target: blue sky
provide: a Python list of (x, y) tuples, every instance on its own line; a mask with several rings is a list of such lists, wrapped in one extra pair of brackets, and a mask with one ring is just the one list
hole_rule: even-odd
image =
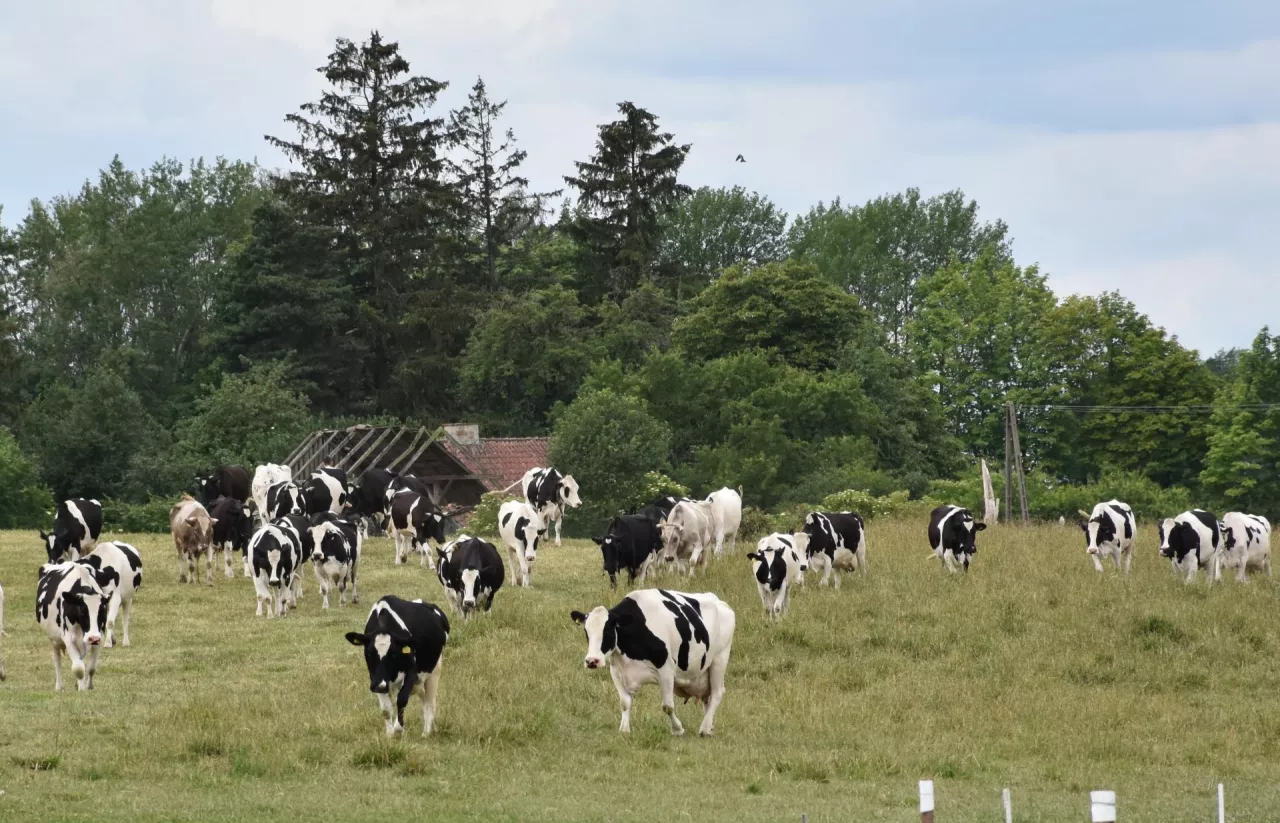
[(908, 0), (875, 3), (654, 0), (643, 4), (588, 0), (131, 0), (5, 3), (0, 15), (0, 196), (5, 224), (20, 221), (30, 200), (71, 192), (117, 154), (133, 168), (161, 159), (223, 156), (281, 163), (261, 135), (289, 134), (281, 119), (320, 89), (317, 72), (337, 35), (361, 38), (373, 27), (401, 43), (415, 70), (452, 83), (441, 104), (453, 106), (479, 74), (508, 106), (509, 122), (529, 155), (528, 174), (540, 188), (554, 188), (592, 148), (595, 125), (613, 117), (617, 101), (629, 99), (659, 114), (662, 126), (693, 146), (684, 177), (693, 185), (742, 185), (768, 195), (791, 215), (837, 196), (850, 203), (916, 185), (928, 195), (959, 187), (980, 203), (983, 216), (1007, 221), (1019, 263), (1037, 263), (1060, 295), (1118, 289), (1185, 344), (1208, 354), (1224, 346), (1246, 346), (1265, 323), (1280, 328), (1274, 243), (1280, 212), (1280, 4), (1271, 2)]

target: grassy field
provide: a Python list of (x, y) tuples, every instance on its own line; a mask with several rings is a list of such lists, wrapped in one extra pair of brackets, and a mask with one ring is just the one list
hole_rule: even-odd
[[(491, 614), (455, 626), (445, 656), (436, 734), (424, 741), (417, 698), (406, 713), (408, 738), (387, 743), (359, 651), (343, 641), (379, 595), (391, 593), (443, 603), (437, 580), (417, 565), (394, 568), (389, 540), (368, 542), (359, 606), (323, 612), (310, 575), (298, 610), (279, 620), (255, 618), (251, 582), (218, 576), (214, 587), (177, 585), (173, 546), (167, 536), (125, 536), (144, 553), (145, 581), (135, 602), (131, 649), (104, 650), (95, 691), (55, 693), (47, 641), (33, 620), (35, 569), (42, 555), (34, 533), (0, 532), (0, 581), (7, 592), (5, 655), (8, 678), (0, 693), (0, 820), (242, 820), (779, 821), (916, 820), (916, 780), (935, 778), (940, 822), (997, 820), (1001, 787), (1012, 788), (1017, 821), (1085, 820), (1089, 789), (1115, 788), (1124, 822), (1211, 820), (1216, 783), (1226, 782), (1229, 820), (1280, 820), (1280, 620), (1276, 586), (1266, 580), (1187, 588), (1155, 554), (1153, 528), (1141, 531), (1132, 579), (1093, 572), (1077, 529), (995, 527), (981, 534), (975, 566), (966, 578), (946, 576), (927, 555), (923, 523), (871, 523), (869, 578), (846, 577), (842, 590), (818, 589), (813, 577), (780, 625), (766, 625), (742, 545), (694, 582), (665, 578), (664, 587), (719, 593), (740, 615), (725, 697), (712, 739), (670, 737), (654, 686), (640, 692), (629, 738), (617, 732), (619, 705), (607, 673), (584, 671), (585, 640), (567, 612), (613, 602), (595, 545), (580, 541), (540, 551), (532, 591), (501, 590)], [(684, 725), (696, 729), (702, 707), (676, 703)]]

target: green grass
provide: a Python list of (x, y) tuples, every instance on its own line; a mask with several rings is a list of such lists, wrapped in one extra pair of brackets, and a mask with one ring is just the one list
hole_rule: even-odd
[[(653, 686), (638, 695), (630, 737), (618, 734), (619, 706), (607, 674), (582, 669), (585, 640), (567, 612), (613, 601), (594, 545), (583, 541), (541, 551), (532, 591), (501, 590), (492, 614), (456, 626), (445, 655), (436, 734), (423, 740), (418, 699), (410, 703), (406, 738), (387, 741), (360, 655), (341, 635), (361, 627), (373, 600), (386, 592), (443, 603), (435, 576), (415, 565), (395, 568), (389, 540), (369, 541), (359, 606), (322, 612), (313, 577), (298, 610), (279, 620), (255, 618), (251, 583), (218, 576), (214, 587), (177, 585), (173, 544), (163, 536), (134, 536), (146, 562), (146, 579), (135, 604), (131, 649), (104, 650), (95, 691), (55, 693), (47, 641), (33, 620), (35, 571), (42, 554), (34, 533), (0, 532), (0, 579), (6, 590), (5, 681), (0, 696), (0, 820), (246, 820), (777, 821), (915, 820), (917, 779), (936, 779), (939, 821), (998, 820), (1001, 787), (1011, 787), (1018, 821), (1084, 820), (1090, 788), (1116, 789), (1124, 822), (1211, 820), (1216, 783), (1226, 782), (1229, 820), (1280, 820), (1280, 609), (1270, 581), (1187, 587), (1155, 556), (1153, 531), (1142, 531), (1132, 579), (1092, 571), (1078, 530), (1054, 526), (989, 529), (968, 578), (950, 577), (928, 558), (922, 523), (873, 523), (871, 528), (869, 577), (846, 576), (842, 590), (818, 589), (813, 578), (779, 626), (765, 623), (742, 545), (694, 582), (665, 578), (670, 588), (717, 592), (738, 611), (738, 632), (714, 739), (671, 738)], [(686, 727), (696, 730), (702, 707), (676, 703)]]

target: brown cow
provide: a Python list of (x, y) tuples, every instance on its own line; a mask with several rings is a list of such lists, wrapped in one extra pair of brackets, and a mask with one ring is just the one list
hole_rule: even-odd
[(178, 557), (179, 582), (196, 582), (199, 555), (203, 552), (207, 560), (207, 582), (211, 587), (214, 582), (213, 566), (214, 560), (213, 526), (218, 520), (210, 517), (208, 511), (188, 494), (184, 494), (183, 498), (171, 508), (169, 517)]

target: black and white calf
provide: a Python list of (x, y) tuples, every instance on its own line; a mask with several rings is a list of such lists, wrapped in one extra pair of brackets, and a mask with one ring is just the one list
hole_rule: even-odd
[(571, 475), (563, 475), (554, 468), (535, 467), (528, 470), (522, 479), (522, 488), (526, 499), (538, 512), (544, 524), (548, 527), (554, 522), (555, 526), (555, 544), (561, 546), (560, 527), (561, 521), (566, 508), (578, 508), (581, 504), (578, 484)]
[(63, 501), (57, 508), (53, 533), (47, 535), (42, 529), (39, 533), (48, 555), (48, 562), (56, 564), (65, 560), (76, 560), (93, 549), (101, 533), (102, 521), (102, 507), (98, 500), (76, 498)]
[(1165, 518), (1158, 525), (1161, 556), (1170, 559), (1175, 573), (1185, 574), (1187, 584), (1193, 583), (1200, 567), (1205, 568), (1210, 582), (1221, 579), (1220, 558), (1219, 552), (1221, 537), (1218, 521), (1214, 515), (1204, 510), (1194, 509), (1182, 513), (1174, 518)]
[(618, 572), (624, 570), (628, 573), (628, 587), (644, 580), (652, 564), (662, 549), (662, 540), (658, 522), (643, 515), (618, 515), (610, 524), (602, 538), (591, 538), (601, 547), (604, 571), (609, 577), (611, 588), (616, 589)]
[(1227, 568), (1237, 568), (1237, 581), (1244, 582), (1247, 578), (1247, 568), (1252, 567), (1261, 569), (1271, 576), (1270, 547), (1272, 528), (1266, 517), (1238, 512), (1227, 512), (1220, 523), (1221, 541), (1221, 565)]
[[(345, 635), (348, 642), (363, 649), (370, 680), (370, 690), (377, 698), (386, 722), (386, 731), (389, 737), (404, 730), (403, 714), (410, 698), (415, 692), (420, 695), (423, 705), (423, 736), (430, 735), (436, 713), (436, 698), (442, 666), (442, 656), (450, 630), (448, 619), (438, 607), (419, 600), (407, 601), (389, 594), (378, 600), (369, 614), (363, 633), (350, 632)], [(393, 688), (396, 693), (395, 703), (389, 698)]]
[(1130, 570), (1136, 532), (1136, 521), (1132, 508), (1127, 504), (1112, 498), (1112, 500), (1095, 504), (1091, 514), (1086, 514), (1081, 509), (1080, 514), (1085, 518), (1080, 524), (1085, 533), (1086, 541), (1086, 551), (1097, 571), (1101, 573), (1104, 569), (1100, 557), (1110, 557), (1116, 569), (1120, 569), (1122, 557), (1126, 575)]
[(346, 606), (346, 590), (349, 583), (352, 592), (351, 603), (358, 603), (357, 575), (362, 546), (362, 531), (350, 520), (325, 512), (312, 516), (310, 532), (312, 548), (310, 557), (323, 600), (322, 608), (330, 608), (329, 596), (332, 589), (336, 588), (339, 593), (339, 605)]
[(827, 586), (829, 577), (833, 575), (836, 589), (841, 586), (840, 571), (860, 571), (864, 576), (868, 573), (867, 555), (867, 540), (863, 519), (855, 512), (811, 512), (805, 518), (803, 533), (808, 536), (807, 553), (809, 564), (816, 570), (823, 570), (820, 586)]
[(210, 475), (200, 478), (198, 482), (199, 487), (197, 499), (207, 508), (220, 497), (227, 497), (237, 500), (243, 504), (248, 502), (251, 492), (250, 479), (246, 469), (238, 465), (223, 465), (214, 470)]
[(691, 594), (659, 589), (644, 589), (631, 592), (611, 609), (598, 605), (588, 614), (573, 610), (571, 619), (583, 626), (588, 641), (584, 667), (596, 670), (607, 663), (622, 706), (620, 731), (629, 733), (632, 698), (644, 684), (657, 683), (661, 692), (662, 707), (669, 719), (672, 733), (681, 736), (685, 730), (675, 712), (675, 697), (694, 698), (706, 706), (699, 734), (706, 737), (712, 735), (715, 713), (723, 698), (725, 674), (731, 653), (737, 616), (727, 603), (710, 593)]
[(254, 533), (253, 520), (246, 508), (239, 500), (225, 496), (218, 499), (209, 506), (209, 516), (214, 519), (212, 535), (214, 550), (221, 550), (224, 556), (225, 576), (230, 579), (234, 576), (232, 561), (233, 554), (239, 553), (242, 561), (244, 576), (250, 576), (247, 551), (248, 543)]
[(505, 567), (500, 554), (494, 544), (464, 534), (438, 552), (437, 574), (452, 608), (467, 617), (481, 603), (485, 612), (490, 610), (496, 593), (502, 586), (505, 576)]
[(51, 641), (55, 675), (55, 690), (62, 691), (62, 657), (64, 651), (70, 659), (79, 690), (92, 689), (102, 637), (101, 633), (108, 613), (108, 598), (101, 589), (91, 567), (75, 562), (41, 565), (36, 597), (36, 619)]
[(538, 512), (531, 504), (521, 501), (509, 501), (502, 504), (499, 511), (499, 530), (501, 538), (508, 549), (512, 564), (513, 584), (527, 587), (531, 586), (531, 569), (536, 557), (538, 542), (547, 529)]
[(282, 517), (293, 514), (300, 515), (304, 513), (304, 502), (301, 489), (290, 481), (283, 481), (273, 485), (267, 490), (265, 503), (264, 518), (268, 523)]
[(762, 603), (767, 616), (777, 618), (787, 609), (789, 588), (793, 582), (801, 582), (808, 567), (807, 550), (809, 535), (805, 533), (793, 534), (773, 533), (761, 539), (758, 543), (756, 551), (746, 554), (752, 562), (752, 571), (757, 583)]
[(932, 511), (928, 532), (929, 543), (933, 551), (932, 557), (937, 557), (943, 560), (948, 571), (956, 572), (958, 567), (966, 573), (976, 550), (976, 533), (987, 528), (986, 523), (976, 522), (972, 513), (967, 509), (950, 504), (937, 507)]
[(316, 471), (301, 489), (303, 513), (309, 516), (324, 512), (342, 514), (347, 507), (347, 492), (345, 484), (345, 471), (339, 476), (337, 469), (323, 468)]
[(118, 541), (109, 541), (98, 544), (93, 551), (76, 562), (90, 567), (101, 590), (108, 599), (108, 609), (104, 626), (106, 634), (105, 647), (110, 648), (114, 646), (115, 626), (118, 618), (122, 625), (122, 645), (127, 648), (131, 645), (129, 630), (132, 603), (136, 592), (142, 584), (143, 573), (141, 556), (134, 546)]
[(437, 547), (445, 543), (445, 516), (436, 510), (427, 496), (410, 489), (396, 491), (391, 499), (388, 533), (393, 539), (395, 547), (395, 564), (399, 565), (405, 562), (410, 551), (418, 551), (421, 555), (422, 566), (434, 567), (434, 560), (431, 556), (431, 540), (435, 540)]
[(249, 546), (257, 604), (256, 616), (262, 616), (263, 604), (267, 604), (267, 618), (283, 616), (292, 601), (294, 577), (302, 562), (302, 549), (300, 537), (293, 527), (283, 525), (277, 521), (264, 526), (254, 534)]
[[(305, 561), (312, 556), (314, 549), (311, 529), (314, 524), (313, 519), (302, 515), (290, 514), (276, 520), (275, 524), (283, 529), (298, 542), (300, 560), (294, 568), (287, 605), (295, 609), (303, 593), (302, 581), (305, 569)], [(319, 518), (334, 517), (328, 514), (317, 515), (317, 523)]]

